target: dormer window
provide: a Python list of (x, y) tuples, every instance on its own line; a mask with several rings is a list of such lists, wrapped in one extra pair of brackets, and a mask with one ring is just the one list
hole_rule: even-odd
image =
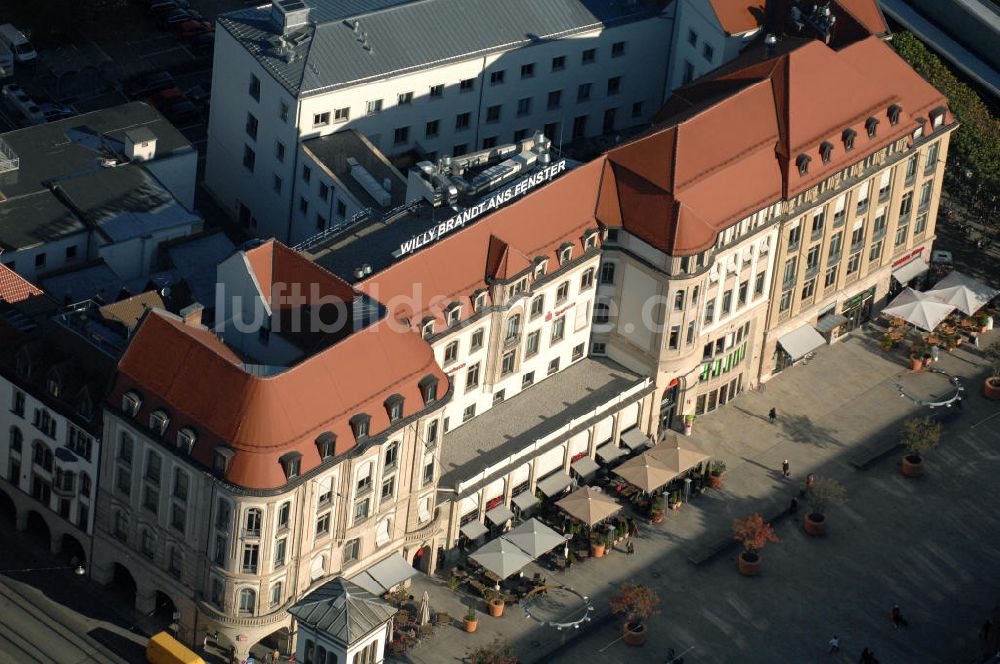
[(898, 104), (893, 104), (888, 107), (887, 112), (887, 116), (892, 126), (896, 126), (898, 124), (900, 116), (902, 109)]
[(824, 141), (820, 146), (820, 152), (821, 158), (824, 164), (828, 164), (830, 162), (833, 146), (830, 142)]
[(51, 371), (48, 377), (47, 384), (48, 393), (53, 397), (58, 398), (61, 396), (62, 380), (57, 371)]
[(158, 435), (162, 436), (165, 432), (169, 424), (169, 417), (165, 411), (157, 409), (150, 414), (149, 428)]
[(546, 274), (547, 270), (547, 264), (549, 262), (545, 259), (540, 257), (535, 259), (534, 278), (537, 280), (541, 278)]
[(301, 474), (301, 454), (293, 451), (294, 452), (289, 452), (279, 458), (279, 460), (283, 468), (287, 481), (297, 477)]
[(178, 430), (176, 440), (178, 450), (186, 454), (190, 454), (197, 437), (193, 429), (185, 427)]
[(427, 375), (419, 381), (419, 386), (425, 405), (429, 405), (437, 400), (438, 378), (432, 375)]
[(473, 293), (473, 306), (475, 311), (478, 312), (485, 308), (486, 304), (486, 294), (485, 290), (478, 290)]
[(560, 264), (564, 264), (570, 261), (572, 257), (572, 249), (573, 245), (570, 243), (565, 243), (560, 246), (559, 251), (559, 260)]
[(809, 163), (811, 160), (811, 158), (804, 154), (800, 154), (796, 159), (796, 165), (800, 176), (805, 176), (808, 172)]
[(384, 405), (388, 414), (390, 422), (396, 422), (403, 418), (403, 408), (404, 400), (402, 396), (398, 394), (393, 394), (385, 400)]
[(128, 416), (135, 417), (141, 408), (142, 402), (141, 398), (135, 391), (131, 391), (124, 394), (122, 398), (122, 409)]
[(936, 128), (942, 126), (944, 122), (946, 112), (944, 107), (939, 106), (934, 109), (929, 113), (931, 121), (932, 127)]
[(322, 461), (334, 456), (335, 452), (336, 435), (328, 431), (319, 435), (315, 441), (319, 455)]
[(878, 119), (873, 117), (869, 117), (865, 122), (865, 126), (867, 134), (870, 139), (875, 138), (877, 131), (877, 126), (879, 123)]
[(456, 301), (449, 304), (446, 313), (447, 321), (449, 326), (453, 326), (459, 323), (461, 319), (461, 304)]
[(360, 442), (369, 436), (370, 416), (364, 413), (360, 413), (350, 418), (350, 425), (355, 437), (356, 441)]
[(856, 137), (856, 131), (850, 128), (843, 130), (842, 137), (842, 141), (846, 152), (853, 150), (854, 146), (854, 142)]
[(597, 239), (599, 232), (597, 229), (589, 229), (584, 235), (583, 241), (584, 249), (587, 250), (596, 247)]
[(235, 453), (233, 449), (222, 446), (214, 448), (213, 461), (213, 470), (217, 475), (224, 476), (228, 469), (228, 466)]
[(430, 338), (434, 333), (434, 318), (429, 316), (423, 319), (421, 325), (422, 335), (425, 340)]

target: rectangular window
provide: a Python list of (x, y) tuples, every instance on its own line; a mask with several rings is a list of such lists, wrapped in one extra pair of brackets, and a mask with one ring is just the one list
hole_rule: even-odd
[(248, 93), (256, 101), (260, 101), (260, 82), (259, 78), (255, 74), (251, 74)]
[(922, 210), (927, 208), (930, 203), (933, 187), (933, 181), (927, 181), (921, 187), (918, 204), (918, 208)]
[(551, 339), (551, 343), (555, 343), (562, 340), (564, 338), (565, 328), (565, 316), (561, 316), (555, 320), (552, 325)]
[(470, 92), (475, 89), (475, 78), (471, 78), (467, 79), (464, 79), (460, 81), (459, 89), (461, 93)]
[(360, 540), (356, 538), (348, 541), (343, 547), (342, 560), (343, 563), (349, 563), (358, 560), (360, 555)]
[(314, 114), (313, 119), (313, 126), (314, 128), (328, 125), (330, 121), (330, 112), (324, 112), (322, 113)]
[(744, 281), (739, 284), (738, 291), (737, 306), (739, 307), (745, 305), (747, 301), (749, 285), (749, 281)]
[(824, 281), (824, 287), (829, 288), (835, 285), (837, 276), (838, 266), (834, 265), (826, 270)]
[(534, 372), (529, 372), (523, 375), (522, 382), (522, 389), (532, 385), (534, 380)]
[(715, 300), (709, 300), (706, 304), (704, 319), (704, 324), (708, 325), (714, 322)]
[(607, 82), (607, 93), (609, 96), (616, 95), (621, 91), (621, 76), (614, 76), (616, 77), (609, 78)]
[(519, 99), (517, 106), (517, 115), (522, 116), (530, 114), (531, 110), (531, 103), (532, 99), (529, 97)]
[(274, 607), (278, 606), (281, 602), (282, 594), (282, 582), (278, 581), (273, 583), (271, 587), (270, 602), (270, 607)]
[(538, 353), (540, 344), (540, 330), (536, 330), (527, 335), (525, 355), (527, 357), (531, 357)]
[(633, 103), (632, 107), (631, 116), (634, 118), (638, 118), (642, 116), (643, 112), (643, 101), (638, 101)]
[(575, 117), (571, 135), (573, 139), (581, 138), (586, 135), (588, 115), (584, 115)]
[(508, 375), (514, 371), (515, 363), (515, 355), (514, 351), (508, 351), (502, 356), (501, 369), (501, 375)]
[(470, 339), (470, 352), (478, 350), (483, 347), (484, 337), (484, 329), (479, 327), (473, 334)]
[(439, 136), (439, 120), (433, 120), (427, 122), (425, 126), (425, 138), (433, 138)]
[(782, 293), (780, 298), (779, 305), (779, 312), (783, 312), (788, 310), (791, 306), (792, 292), (791, 290), (787, 290)]
[(706, 61), (712, 62), (714, 55), (714, 49), (711, 45), (707, 43), (703, 43), (702, 54)]
[(881, 255), (883, 240), (878, 240), (872, 244), (870, 249), (869, 256), (869, 261), (873, 262), (879, 259)]
[(596, 49), (590, 48), (592, 49), (585, 49), (582, 53), (581, 61), (583, 65), (593, 64), (596, 60)]
[(547, 105), (548, 110), (558, 109), (561, 104), (561, 98), (562, 90), (556, 90), (548, 92)]
[(692, 46), (696, 46), (698, 39), (698, 34), (693, 30), (689, 30), (687, 38), (688, 43)]
[(557, 56), (552, 59), (551, 66), (551, 71), (555, 72), (564, 70), (566, 65), (566, 60), (565, 56)]
[(693, 343), (696, 330), (696, 325), (695, 321), (691, 321), (688, 325), (686, 335), (686, 339), (685, 343), (689, 344)]
[(258, 132), (258, 120), (252, 113), (248, 113), (246, 118), (245, 131), (248, 136), (253, 139), (256, 140)]
[(356, 524), (368, 518), (370, 511), (370, 499), (367, 497), (356, 502), (354, 508), (354, 514), (353, 523)]
[(281, 177), (276, 174), (273, 174), (272, 181), (272, 188), (275, 193), (281, 193), (283, 186), (283, 181)]
[(606, 262), (601, 265), (600, 274), (600, 284), (614, 284), (616, 263), (610, 263)]
[(828, 255), (828, 262), (832, 262), (839, 259), (841, 254), (842, 248), (843, 232), (838, 232), (831, 237)]
[(455, 127), (456, 131), (464, 130), (469, 128), (471, 124), (471, 113), (467, 112), (457, 114), (456, 118)]
[(347, 122), (350, 118), (350, 110), (349, 106), (344, 108), (336, 109), (334, 111), (334, 122), (339, 123)]
[(285, 101), (279, 101), (279, 119), (283, 122), (287, 122), (288, 118), (289, 108)]
[(399, 93), (397, 99), (398, 105), (408, 105), (412, 103), (413, 97), (413, 91), (408, 91), (410, 92)]
[(245, 145), (244, 148), (243, 162), (243, 166), (250, 172), (254, 172), (255, 166), (255, 152), (249, 145)]
[(674, 311), (679, 311), (683, 310), (684, 306), (685, 298), (685, 291), (682, 290), (675, 293), (674, 306)]
[(399, 145), (407, 143), (409, 140), (409, 126), (405, 127), (399, 127), (394, 130), (394, 144)]
[(626, 42), (622, 41), (612, 43), (611, 53), (611, 57), (615, 58), (623, 56), (625, 54), (625, 50)]
[(901, 200), (899, 212), (900, 218), (908, 217), (911, 211), (913, 196), (913, 192), (909, 191), (904, 194)]
[(851, 255), (848, 261), (846, 273), (849, 275), (854, 274), (858, 270), (860, 263), (860, 252), (855, 254)]
[(560, 284), (557, 290), (556, 295), (556, 303), (559, 304), (564, 302), (568, 299), (569, 289), (569, 282), (567, 281)]
[(782, 283), (786, 287), (794, 283), (797, 271), (797, 257), (792, 257), (786, 261), (784, 266)]
[(560, 358), (556, 358), (550, 362), (547, 371), (547, 375), (550, 376), (558, 372), (560, 365)]
[(687, 84), (694, 80), (695, 74), (694, 66), (690, 61), (685, 61), (684, 64), (682, 83)]
[(243, 573), (255, 574), (257, 571), (259, 552), (259, 544), (244, 544), (241, 569)]
[(680, 332), (680, 327), (675, 325), (670, 328), (668, 340), (668, 349), (675, 350), (679, 348)]
[(463, 414), (463, 423), (468, 421), (472, 419), (475, 415), (476, 411), (476, 404), (471, 404), (464, 409)]
[(379, 113), (382, 109), (383, 105), (383, 99), (377, 99), (375, 100), (369, 100), (366, 105), (366, 111), (367, 115), (371, 115)]
[(801, 295), (801, 300), (807, 300), (813, 296), (815, 289), (816, 279), (814, 278), (809, 280), (804, 283)]
[(465, 388), (467, 392), (479, 386), (480, 363), (476, 363), (468, 368), (466, 372), (466, 379)]
[(812, 246), (807, 253), (806, 262), (806, 267), (807, 271), (813, 270), (818, 268), (819, 263), (820, 245)]
[(788, 235), (788, 241), (787, 243), (789, 251), (794, 251), (799, 245), (801, 234), (801, 225), (797, 225), (790, 229)]
[(755, 280), (754, 293), (754, 297), (760, 296), (764, 293), (765, 281), (765, 272), (761, 270), (756, 276)]
[(487, 108), (486, 123), (495, 123), (500, 121), (502, 109), (502, 105), (494, 105)]
[(915, 237), (919, 237), (925, 230), (926, 228), (928, 216), (926, 212), (917, 215), (915, 220), (914, 227), (914, 233)]
[(458, 341), (452, 341), (445, 347), (444, 356), (444, 363), (449, 364), (453, 362), (457, 359), (458, 345)]
[(577, 361), (583, 358), (584, 350), (584, 344), (579, 344), (574, 347), (572, 352), (571, 361)]
[(505, 70), (499, 70), (490, 73), (490, 84), (494, 86), (503, 84), (505, 79)]
[(522, 79), (526, 79), (534, 77), (535, 69), (535, 65), (536, 64), (532, 63), (522, 65), (520, 70)]
[(392, 498), (394, 494), (394, 489), (395, 477), (393, 476), (383, 481), (380, 494), (381, 500), (386, 500)]
[(584, 83), (578, 85), (577, 97), (577, 101), (581, 102), (589, 100), (591, 96), (592, 84), (590, 83)]

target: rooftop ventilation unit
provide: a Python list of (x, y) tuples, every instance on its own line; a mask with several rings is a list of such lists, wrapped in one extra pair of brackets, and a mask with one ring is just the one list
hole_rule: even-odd
[(6, 143), (1, 137), (0, 140), (0, 173), (4, 173), (18, 170), (19, 166), (19, 158), (13, 148)]
[(302, 0), (273, 0), (271, 8), (270, 16), (278, 33), (283, 35), (288, 33), (298, 27), (304, 26), (308, 24), (310, 8), (306, 6)]
[(370, 173), (353, 158), (348, 158), (347, 163), (351, 175), (366, 192), (382, 207), (387, 207), (391, 202), (391, 195)]

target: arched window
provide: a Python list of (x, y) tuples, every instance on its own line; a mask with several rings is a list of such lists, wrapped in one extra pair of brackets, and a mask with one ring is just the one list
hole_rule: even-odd
[(33, 462), (41, 467), (45, 470), (51, 472), (53, 468), (53, 453), (45, 444), (38, 440), (35, 440), (33, 444)]
[(254, 615), (256, 603), (256, 593), (253, 589), (247, 588), (242, 588), (239, 593), (238, 611), (240, 615), (250, 616)]
[(10, 426), (10, 449), (13, 451), (22, 452), (23, 434), (17, 426)]

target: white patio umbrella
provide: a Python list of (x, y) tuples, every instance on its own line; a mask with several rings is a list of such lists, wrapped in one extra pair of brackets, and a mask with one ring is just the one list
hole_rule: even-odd
[(936, 284), (934, 288), (926, 293), (953, 305), (967, 315), (971, 315), (983, 307), (1000, 292), (960, 272), (953, 271)]
[(564, 543), (565, 539), (562, 535), (542, 523), (537, 519), (530, 519), (502, 537), (513, 543), (520, 549), (534, 558), (541, 556), (557, 546)]
[(422, 596), (418, 610), (418, 625), (427, 625), (430, 621), (430, 616), (429, 595), (427, 591), (425, 591)]
[(898, 317), (917, 327), (929, 332), (934, 330), (956, 307), (929, 293), (919, 292), (907, 287), (887, 306), (883, 310), (884, 314)]
[(470, 558), (500, 578), (504, 579), (518, 572), (525, 566), (532, 561), (532, 557), (527, 554), (511, 542), (503, 538), (498, 538), (489, 542), (470, 555)]

